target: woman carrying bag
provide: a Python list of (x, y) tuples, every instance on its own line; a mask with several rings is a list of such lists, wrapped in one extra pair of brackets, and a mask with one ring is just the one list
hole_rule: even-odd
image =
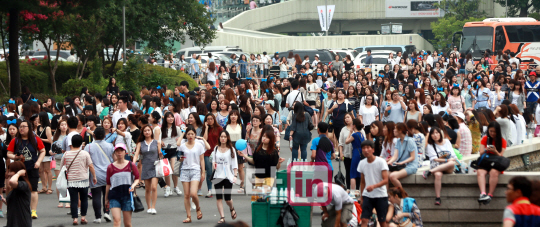
[(292, 158), (294, 159), (299, 157), (298, 152), (299, 147), (301, 151), (300, 158), (303, 160), (307, 158), (307, 146), (311, 139), (311, 133), (309, 129), (311, 122), (311, 117), (308, 113), (304, 111), (304, 106), (301, 102), (296, 102), (294, 106), (294, 116), (292, 120), (290, 131), (290, 136), (289, 141), (292, 141), (293, 145), (292, 146)]
[(452, 145), (449, 140), (444, 138), (443, 133), (441, 129), (437, 127), (432, 127), (429, 135), (427, 149), (427, 155), (430, 161), (430, 170), (424, 171), (423, 176), (426, 180), (432, 173), (435, 177), (435, 195), (436, 193), (435, 205), (440, 205), (441, 203), (440, 195), (442, 183), (442, 177), (444, 173), (449, 174), (453, 173), (457, 159), (455, 154)]
[(214, 172), (212, 178), (216, 192), (217, 206), (220, 217), (221, 217), (217, 224), (225, 223), (225, 219), (222, 201), (224, 196), (227, 206), (228, 204), (231, 214), (231, 218), (235, 221), (237, 214), (234, 208), (231, 196), (233, 183), (236, 182), (238, 174), (238, 165), (237, 161), (236, 150), (233, 146), (228, 131), (221, 131), (219, 134), (219, 139), (214, 149), (213, 154), (212, 165), (214, 168)]
[(389, 207), (386, 220), (389, 224), (390, 227), (422, 227), (423, 224), (419, 208), (418, 207), (414, 198), (408, 197), (407, 193), (401, 188), (393, 187), (388, 190)]
[(83, 137), (79, 135), (73, 135), (71, 139), (71, 145), (72, 149), (70, 151), (66, 151), (63, 156), (61, 161), (62, 165), (67, 167), (66, 174), (68, 190), (70, 196), (71, 210), (71, 215), (73, 219), (73, 225), (78, 225), (78, 205), (80, 200), (81, 224), (87, 224), (86, 216), (88, 207), (88, 193), (89, 183), (88, 172), (91, 173), (93, 183), (97, 185), (97, 179), (92, 160), (88, 152), (81, 150), (83, 143)]
[(122, 222), (121, 217), (123, 217), (124, 226), (132, 226), (131, 221), (133, 209), (131, 202), (133, 198), (135, 208), (143, 205), (138, 198), (131, 197), (135, 187), (139, 182), (139, 173), (136, 165), (132, 162), (124, 159), (127, 149), (125, 144), (120, 143), (115, 146), (114, 155), (116, 157), (114, 162), (108, 166), (107, 170), (105, 200), (105, 206), (110, 208), (113, 218), (114, 227), (120, 227)]
[(148, 209), (147, 213), (156, 215), (155, 207), (157, 198), (157, 189), (158, 179), (156, 176), (156, 172), (154, 163), (160, 159), (163, 159), (163, 155), (161, 151), (161, 143), (154, 139), (154, 134), (152, 129), (150, 125), (145, 125), (141, 130), (143, 134), (139, 137), (138, 142), (133, 160), (139, 160), (139, 155), (142, 155), (140, 162), (142, 166), (141, 176), (140, 178), (145, 181), (145, 197)]

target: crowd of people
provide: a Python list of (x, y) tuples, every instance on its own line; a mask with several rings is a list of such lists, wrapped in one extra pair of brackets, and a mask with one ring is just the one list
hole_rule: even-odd
[[(405, 216), (417, 226), (422, 226), (420, 210), (408, 196), (399, 180), (415, 173), (424, 166), (429, 166), (422, 176), (435, 178), (435, 205), (441, 205), (441, 177), (468, 166), (459, 159), (474, 154), (503, 155), (507, 147), (521, 144), (531, 133), (527, 133), (527, 128), (535, 128), (534, 137), (540, 133), (539, 83), (536, 79), (540, 69), (532, 65), (525, 70), (513, 53), (502, 53), (496, 64), (487, 56), (476, 63), (467, 55), (452, 51), (449, 56), (428, 52), (390, 55), (387, 66), (379, 72), (371, 72), (369, 66), (356, 71), (350, 56), (342, 60), (338, 57), (328, 65), (290, 52), (288, 57), (250, 56), (265, 66), (248, 71), (247, 56), (231, 56), (239, 62), (210, 62), (200, 87), (191, 88), (186, 80), (175, 87), (160, 86), (142, 87), (139, 94), (121, 89), (112, 77), (104, 94), (83, 88), (80, 93), (62, 100), (47, 99), (37, 100), (26, 86), (21, 97), (11, 97), (0, 115), (2, 150), (2, 170), (12, 177), (19, 177), (18, 184), (9, 182), (6, 191), (20, 190), (15, 194), (8, 194), (8, 207), (26, 205), (32, 209), (7, 223), (26, 223), (29, 218), (37, 219), (38, 194), (53, 194), (53, 172), (55, 176), (66, 166), (70, 203), (59, 203), (58, 207), (69, 208), (74, 224), (87, 224), (88, 196), (90, 191), (96, 223), (113, 221), (119, 227), (123, 217), (125, 226), (131, 226), (131, 197), (136, 188), (144, 188), (147, 213), (157, 215), (158, 184), (164, 189), (164, 196), (184, 194), (184, 205), (187, 216), (183, 223), (192, 223), (191, 209), (195, 210), (197, 219), (203, 219), (199, 196), (203, 196), (204, 184), (206, 179), (206, 198), (211, 198), (214, 187), (221, 224), (226, 220), (222, 202), (226, 202), (232, 219), (238, 218), (231, 197), (233, 183), (241, 186), (237, 193), (244, 193), (247, 180), (257, 186), (275, 186), (275, 172), (285, 160), (280, 153), (287, 140), (295, 160), (307, 160), (309, 143), (311, 161), (328, 162), (331, 171), (336, 172), (331, 160), (337, 159), (345, 165), (345, 179), (340, 199), (332, 202), (350, 203), (349, 198), (357, 198), (363, 203), (362, 224), (367, 223), (375, 208), (380, 226), (399, 225)], [(478, 168), (479, 201), (488, 204), (494, 193), (501, 172), (494, 168)], [(158, 177), (154, 163), (168, 159), (174, 172), (167, 177)], [(266, 170), (253, 176), (245, 175), (248, 168)], [(195, 63), (189, 71), (195, 79), (200, 72)], [(246, 140), (246, 149), (237, 150), (236, 142)], [(12, 205), (9, 198), (15, 195), (28, 198), (12, 199), (19, 205)], [(486, 191), (486, 175), (489, 175), (489, 187)], [(314, 130), (320, 135), (312, 140)], [(7, 185), (0, 181), (1, 190)], [(344, 220), (333, 218), (336, 223)]]

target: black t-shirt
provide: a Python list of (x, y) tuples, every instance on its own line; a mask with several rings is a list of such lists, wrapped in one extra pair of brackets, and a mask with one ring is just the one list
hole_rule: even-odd
[(140, 135), (140, 130), (138, 127), (136, 130), (130, 131), (131, 137), (132, 135), (132, 140), (135, 141), (137, 141)]
[(114, 94), (112, 93), (119, 94), (119, 87), (117, 86), (112, 87), (114, 86), (108, 86), (107, 88), (107, 92), (109, 92), (109, 94)]
[(19, 178), (18, 186), (8, 193), (6, 197), (7, 207), (7, 211), (10, 215), (7, 216), (7, 226), (20, 226), (31, 227), (32, 225), (31, 212), (30, 208), (31, 192), (30, 187), (27, 182)]
[(21, 98), (23, 101), (25, 103), (30, 100), (34, 98), (35, 97), (31, 94), (23, 94), (22, 93)]
[(457, 133), (453, 130), (447, 126), (445, 126), (445, 128), (450, 138), (450, 141), (452, 145), (456, 144), (457, 137)]
[[(37, 129), (37, 134), (42, 140), (47, 139), (46, 130), (46, 128), (45, 128), (40, 125)], [(43, 142), (43, 143), (45, 147), (45, 154), (46, 156), (50, 156), (49, 152), (51, 148), (51, 143)]]
[(290, 86), (282, 88), (283, 94), (285, 94), (286, 91), (289, 91), (286, 95), (283, 95), (282, 99), (281, 106), (283, 109), (286, 105), (286, 101), (289, 94), (290, 93)]
[(275, 150), (270, 154), (267, 154), (267, 151), (261, 148), (261, 150), (254, 152), (253, 157), (255, 168), (259, 169), (263, 169), (266, 171), (263, 173), (257, 173), (254, 175), (258, 178), (266, 178), (271, 177), (271, 173), (272, 167), (273, 167), (277, 166), (279, 159), (279, 157), (277, 149), (273, 149)]
[(354, 62), (352, 61), (349, 63), (348, 64), (346, 60), (344, 63), (345, 69), (347, 71), (351, 70), (354, 65)]
[(61, 115), (54, 115), (52, 119), (51, 120), (51, 129), (53, 130), (57, 130), (59, 125), (58, 124), (59, 121), (61, 117)]

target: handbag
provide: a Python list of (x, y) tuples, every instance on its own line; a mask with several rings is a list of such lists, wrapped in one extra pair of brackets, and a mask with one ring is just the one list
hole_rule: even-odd
[[(410, 218), (403, 218), (399, 223), (399, 227), (413, 227), (415, 226), (412, 222)], [(397, 213), (403, 213), (403, 198), (401, 201), (401, 205), (400, 205), (402, 210)]]
[[(394, 164), (389, 166), (389, 171), (392, 172), (399, 171), (405, 168), (406, 166), (406, 164), (404, 164), (396, 165)], [(402, 159), (404, 153), (406, 152), (404, 151), (403, 153), (402, 151), (400, 156), (397, 160), (397, 161), (401, 160), (401, 157)], [(402, 147), (406, 148), (407, 146), (405, 145), (408, 145), (408, 141), (406, 139), (405, 142), (403, 146)]]
[[(311, 115), (309, 116), (313, 116), (314, 112), (314, 110), (309, 106), (307, 106), (303, 104), (304, 100), (303, 93), (301, 96), (301, 101), (304, 108), (304, 111), (308, 112)], [(297, 95), (294, 100), (296, 100), (296, 98), (299, 97), (297, 96), (301, 94), (300, 90), (299, 93)]]
[(341, 160), (339, 160), (338, 163), (339, 164), (338, 168), (338, 172), (334, 178), (334, 183), (335, 183), (343, 187), (346, 186), (346, 181), (345, 177), (341, 171)]
[(503, 156), (492, 155), (485, 153), (484, 153), (476, 160), (471, 163), (471, 167), (475, 169), (495, 169), (501, 172), (506, 170), (509, 166), (511, 161), (507, 158)]
[(291, 127), (289, 124), (285, 130), (284, 140), (285, 139), (287, 141), (289, 141), (290, 135)]
[[(132, 206), (133, 210), (135, 213), (140, 212), (145, 210), (144, 205), (143, 205), (141, 200), (140, 199), (136, 194), (134, 196), (133, 192), (129, 193), (131, 194)], [(131, 163), (131, 160), (128, 164), (130, 165), (130, 171), (133, 178), (133, 176), (132, 161)], [(133, 183), (133, 179), (132, 177), (132, 181)]]
[[(432, 161), (430, 161), (430, 169), (433, 169), (439, 166), (441, 163), (434, 160)], [(437, 158), (440, 158), (439, 153), (437, 151), (435, 144), (432, 144), (433, 147), (437, 156)], [(448, 156), (446, 157), (451, 156), (451, 155), (445, 151), (442, 151), (444, 157), (444, 155)]]

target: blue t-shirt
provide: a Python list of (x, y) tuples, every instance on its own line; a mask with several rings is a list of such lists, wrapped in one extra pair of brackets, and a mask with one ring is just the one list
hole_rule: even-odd
[(402, 162), (409, 158), (410, 156), (410, 152), (413, 151), (415, 152), (414, 156), (415, 158), (413, 161), (406, 164), (406, 168), (418, 168), (418, 159), (416, 158), (418, 154), (416, 144), (413, 138), (406, 135), (402, 143), (400, 138), (398, 138), (396, 142), (395, 148), (398, 152), (398, 154), (394, 154), (399, 158), (395, 161), (398, 162)]
[(195, 66), (195, 70), (194, 72), (192, 67), (190, 67), (190, 71), (192, 74), (195, 73), (199, 73), (199, 65), (196, 59), (192, 58), (190, 61), (190, 65), (191, 64)]
[(539, 89), (540, 82), (536, 81), (532, 82), (530, 81), (526, 81), (525, 84), (525, 88), (527, 91), (527, 97), (526, 102), (536, 102), (540, 96), (539, 95)]
[[(321, 148), (317, 149), (317, 147), (322, 136), (323, 137), (327, 137), (324, 135), (320, 135), (320, 136), (313, 139), (312, 141), (311, 150), (316, 150), (316, 156), (315, 161), (318, 162), (326, 161), (330, 167), (333, 172), (332, 160), (331, 155), (332, 157), (332, 151), (326, 152), (324, 152)], [(325, 157), (324, 161), (323, 158), (321, 157)], [(330, 142), (332, 145), (332, 146), (334, 145)], [(320, 154), (324, 154), (324, 156), (322, 155)]]

